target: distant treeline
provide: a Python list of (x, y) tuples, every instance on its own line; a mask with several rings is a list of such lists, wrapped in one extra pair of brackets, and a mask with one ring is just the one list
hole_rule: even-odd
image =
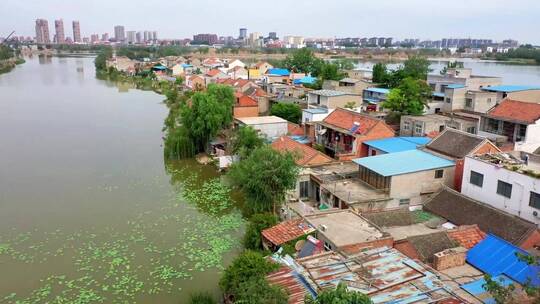
[(525, 45), (515, 49), (510, 50), (506, 53), (495, 53), (487, 57), (488, 59), (492, 59), (504, 61), (507, 61), (515, 59), (519, 59), (534, 60), (536, 64), (540, 64), (540, 49), (535, 48), (531, 45)]

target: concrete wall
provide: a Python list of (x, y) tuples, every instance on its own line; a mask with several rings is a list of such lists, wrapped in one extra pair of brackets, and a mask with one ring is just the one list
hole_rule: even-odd
[[(540, 210), (529, 206), (530, 192), (540, 193), (540, 179), (532, 177), (516, 172), (495, 166), (495, 165), (467, 157), (465, 161), (462, 188), (462, 193), (472, 198), (535, 223), (540, 225), (540, 217), (532, 215), (536, 211), (540, 215)], [(512, 192), (510, 199), (496, 193), (498, 181), (499, 180), (512, 184)], [(483, 174), (483, 186), (479, 187), (470, 183), (471, 170)]]
[(348, 102), (355, 102), (356, 107), (362, 105), (362, 95), (345, 95), (328, 97), (326, 96), (320, 96), (320, 101), (318, 104), (318, 95), (312, 93), (308, 93), (308, 104), (314, 106), (318, 106), (333, 109), (340, 107), (344, 107)]
[(540, 90), (529, 90), (527, 91), (523, 91), (508, 93), (507, 97), (511, 99), (520, 101), (536, 103), (540, 103)]
[(287, 122), (283, 122), (285, 123), (278, 123), (256, 124), (251, 124), (250, 126), (255, 129), (258, 130), (269, 138), (279, 137), (287, 134), (288, 131)]
[(468, 98), (472, 99), (472, 107), (468, 107), (465, 105), (463, 109), (467, 110), (481, 113), (485, 113), (492, 108), (497, 104), (497, 93), (489, 92), (470, 92), (466, 94), (465, 98)]
[(443, 177), (439, 179), (435, 178), (435, 170), (429, 170), (394, 176), (391, 177), (390, 196), (399, 204), (399, 199), (410, 199), (410, 205), (421, 205), (426, 198), (426, 195), (436, 192), (441, 189), (443, 184), (452, 188), (454, 180), (454, 174), (455, 166), (451, 167), (443, 168)]

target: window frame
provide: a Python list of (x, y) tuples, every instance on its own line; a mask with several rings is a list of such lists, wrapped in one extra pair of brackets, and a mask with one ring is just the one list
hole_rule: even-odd
[[(535, 209), (540, 210), (540, 193), (534, 192), (535, 191), (530, 191), (529, 206)], [(537, 200), (539, 201), (537, 202), (533, 203), (533, 197)], [(535, 205), (536, 203), (536, 207)]]
[[(498, 180), (496, 193), (499, 195), (509, 199), (511, 199), (512, 193), (512, 184), (499, 180)], [(510, 192), (508, 194), (505, 192)]]
[[(434, 178), (437, 179), (442, 179), (444, 176), (444, 169), (437, 169), (439, 170), (435, 170)], [(440, 177), (439, 175), (440, 172)]]
[[(470, 172), (469, 183), (476, 186), (481, 188), (483, 187), (484, 175), (481, 173), (471, 170)], [(479, 177), (480, 182), (478, 184), (473, 181), (473, 176)]]

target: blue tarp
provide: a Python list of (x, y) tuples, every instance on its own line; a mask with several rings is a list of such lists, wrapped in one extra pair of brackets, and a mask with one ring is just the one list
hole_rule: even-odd
[(267, 74), (269, 75), (273, 75), (286, 76), (290, 75), (290, 74), (289, 70), (280, 68), (271, 68), (273, 69), (268, 69)]
[(410, 151), (405, 151), (355, 159), (353, 161), (358, 164), (371, 170), (383, 176), (392, 176), (416, 172), (444, 168), (454, 166), (454, 162), (434, 155), (429, 153), (418, 150), (408, 150)]
[(511, 279), (521, 284), (529, 283), (535, 286), (540, 286), (540, 282), (539, 273), (540, 267), (529, 265), (518, 258), (518, 254), (525, 255), (529, 255), (526, 251), (510, 243), (491, 234), (489, 234), (484, 240), (468, 251), (467, 256), (467, 262), (482, 271), (494, 277), (503, 274), (507, 276)]
[(454, 89), (458, 89), (465, 88), (465, 85), (459, 84), (451, 84), (447, 86), (447, 88)]
[(369, 146), (386, 153), (393, 153), (417, 149), (418, 146), (422, 145), (426, 145), (431, 139), (427, 137), (393, 137), (389, 138), (367, 141), (363, 143)]
[(384, 94), (388, 94), (390, 91), (389, 89), (385, 88), (368, 88), (364, 90), (366, 90), (366, 91), (378, 93)]
[(294, 84), (312, 84), (316, 82), (317, 80), (317, 78), (309, 76), (306, 76), (300, 79), (296, 79), (294, 80)]

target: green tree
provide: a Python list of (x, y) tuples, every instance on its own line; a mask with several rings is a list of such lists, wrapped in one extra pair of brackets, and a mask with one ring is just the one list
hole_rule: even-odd
[(298, 104), (290, 103), (276, 103), (272, 105), (271, 110), (271, 115), (274, 115), (282, 118), (288, 121), (295, 123), (299, 123), (300, 120), (302, 116), (302, 112), (301, 108)]
[(240, 156), (241, 160), (245, 158), (254, 150), (264, 145), (264, 138), (262, 138), (256, 130), (249, 126), (241, 126), (233, 133), (231, 141), (232, 153)]
[(261, 234), (262, 230), (272, 227), (278, 223), (278, 217), (271, 213), (260, 213), (254, 215), (249, 219), (244, 236), (243, 242), (245, 249), (256, 250), (263, 250), (262, 243)]
[(397, 88), (391, 90), (386, 101), (381, 105), (385, 108), (389, 109), (402, 115), (421, 115), (426, 107), (431, 94), (431, 88), (425, 81), (411, 78), (405, 78)]
[(268, 282), (265, 278), (258, 277), (253, 279), (249, 281), (242, 282), (239, 286), (237, 291), (235, 295), (235, 304), (288, 304), (288, 297), (284, 290), (277, 286), (270, 286)]
[(219, 130), (230, 125), (232, 121), (232, 109), (234, 102), (234, 94), (231, 87), (222, 85), (211, 84), (205, 92), (198, 92), (194, 94), (189, 102), (184, 104), (180, 112), (182, 125), (188, 130), (188, 134), (192, 139), (194, 145), (198, 151), (203, 151), (210, 140), (216, 136)]
[(106, 70), (106, 60), (112, 57), (112, 49), (110, 48), (105, 48), (101, 50), (97, 56), (94, 61), (95, 66), (97, 71), (102, 71)]
[[(232, 298), (234, 303), (263, 303), (287, 303), (279, 301), (284, 295), (267, 290), (271, 288), (265, 279), (266, 275), (279, 269), (279, 265), (272, 262), (267, 259), (260, 253), (254, 251), (246, 250), (237, 257), (225, 270), (220, 280), (219, 284), (225, 295)], [(267, 295), (272, 294), (276, 295), (277, 302), (250, 302), (251, 299), (259, 294)], [(257, 286), (253, 286), (253, 282), (257, 282)]]
[(387, 66), (383, 63), (378, 63), (374, 65), (372, 75), (372, 81), (375, 83), (386, 83), (388, 78)]
[(453, 61), (449, 61), (446, 66), (441, 69), (440, 74), (442, 75), (446, 75), (448, 71), (448, 69), (457, 68), (462, 68), (464, 67), (463, 62)]
[(515, 286), (513, 283), (505, 287), (501, 284), (495, 280), (489, 275), (484, 276), (485, 283), (483, 287), (494, 299), (496, 304), (506, 304), (515, 303), (516, 299), (514, 298)]
[(254, 150), (247, 158), (233, 165), (230, 169), (229, 174), (236, 185), (242, 190), (246, 197), (248, 209), (253, 213), (268, 212), (275, 212), (277, 207), (285, 200), (285, 195), (287, 191), (295, 188), (298, 172), (298, 168), (295, 162), (295, 156), (291, 153), (281, 153), (268, 146), (264, 146)]
[(347, 73), (341, 71), (339, 65), (334, 63), (325, 62), (321, 62), (318, 66), (317, 70), (313, 72), (313, 76), (317, 77), (323, 80), (340, 80), (346, 77), (347, 77)]
[(205, 292), (203, 293), (196, 293), (191, 295), (190, 298), (189, 303), (192, 304), (217, 304), (216, 300), (214, 298), (211, 294)]
[(358, 292), (348, 291), (346, 285), (340, 282), (336, 289), (330, 290), (326, 290), (318, 294), (316, 299), (307, 296), (305, 302), (307, 304), (371, 304), (372, 302), (368, 296)]
[(356, 107), (356, 102), (352, 101), (347, 102), (344, 106), (344, 108), (351, 109), (357, 108)]
[(10, 47), (6, 45), (0, 44), (0, 60), (4, 60), (12, 58), (15, 54), (14, 50)]
[(302, 73), (311, 74), (315, 74), (320, 68), (322, 61), (321, 59), (316, 58), (311, 50), (307, 48), (303, 48), (295, 51), (291, 54), (287, 56), (283, 63), (285, 67), (292, 71)]
[(416, 55), (412, 55), (406, 60), (403, 65), (403, 72), (404, 78), (410, 78), (422, 80), (427, 80), (427, 76), (430, 71), (432, 71), (430, 68), (430, 62), (424, 57)]

